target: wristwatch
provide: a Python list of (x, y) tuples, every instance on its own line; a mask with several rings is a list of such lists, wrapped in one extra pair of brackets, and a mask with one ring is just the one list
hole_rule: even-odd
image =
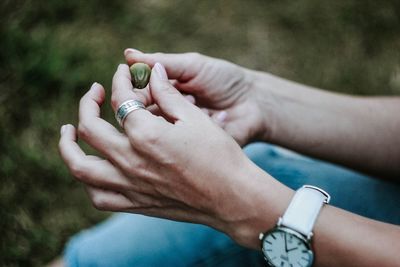
[(319, 213), (324, 204), (328, 204), (330, 200), (330, 195), (323, 190), (317, 187), (308, 185), (305, 185), (298, 189), (283, 216), (279, 218), (277, 225), (269, 231), (260, 234), (261, 245), (263, 254), (268, 266), (275, 267), (275, 266), (284, 267), (307, 267), (312, 266), (314, 259), (314, 254), (311, 245), (311, 239), (313, 235), (312, 230)]

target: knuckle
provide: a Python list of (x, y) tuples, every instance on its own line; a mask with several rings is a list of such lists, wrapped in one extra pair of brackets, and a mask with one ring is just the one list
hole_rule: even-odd
[(63, 150), (65, 145), (65, 140), (64, 142), (63, 138), (60, 138), (60, 139), (58, 143), (58, 151), (60, 151), (60, 154)]
[[(143, 180), (141, 179), (147, 179), (152, 176), (151, 167), (151, 162), (137, 158), (133, 159), (124, 159), (120, 160), (117, 164), (120, 169), (127, 175), (131, 178)], [(131, 185), (125, 185), (129, 187)]]
[(81, 162), (82, 161), (75, 160), (77, 161), (72, 162), (69, 166), (70, 171), (73, 176), (79, 180), (83, 180), (86, 175), (86, 172), (84, 166)]
[(162, 201), (155, 197), (144, 195), (143, 195), (139, 198), (137, 198), (137, 202), (140, 203), (141, 207), (149, 209), (157, 208), (161, 208), (165, 207), (165, 203), (164, 200)]
[(85, 140), (86, 139), (90, 136), (90, 127), (88, 127), (86, 123), (81, 121), (80, 123), (79, 121), (78, 130), (78, 134), (79, 138), (81, 138)]
[(195, 62), (199, 60), (201, 60), (202, 56), (200, 53), (196, 52), (189, 52), (191, 53), (187, 53), (188, 58), (193, 62)]
[(119, 100), (116, 94), (117, 93), (113, 93), (111, 96), (111, 104), (115, 111), (117, 109), (119, 104)]
[(161, 86), (161, 90), (162, 90), (168, 93), (168, 94), (177, 95), (178, 93), (178, 91), (174, 88), (173, 87), (171, 84), (167, 83), (162, 85)]
[(85, 95), (81, 97), (79, 102), (79, 106), (82, 106), (86, 104), (86, 98), (87, 100), (86, 95), (86, 93)]
[(133, 143), (137, 144), (138, 146), (136, 147), (140, 147), (145, 149), (146, 150), (158, 144), (160, 140), (160, 136), (159, 133), (153, 130), (145, 129), (142, 130), (137, 132), (133, 137)]
[(152, 131), (148, 131), (146, 135), (145, 136), (146, 143), (152, 146), (156, 145), (158, 144), (160, 139), (160, 135), (155, 131), (154, 130)]
[(163, 135), (168, 128), (161, 127), (160, 123), (165, 124), (165, 118), (160, 118), (159, 121), (155, 120), (151, 120), (141, 123), (136, 123), (134, 129), (128, 130), (128, 136), (130, 144), (136, 149), (140, 152), (149, 152), (145, 150), (156, 148), (161, 145), (163, 139)]
[(137, 177), (138, 175), (138, 170), (136, 166), (135, 165), (135, 164), (130, 163), (130, 164), (128, 163), (125, 167), (126, 172), (130, 175), (133, 176)]
[(134, 166), (133, 164), (134, 170), (133, 170), (135, 173), (137, 178), (147, 180), (149, 176), (150, 178), (149, 164), (143, 161), (141, 162), (137, 162)]
[(140, 147), (141, 142), (145, 141), (144, 140), (143, 135), (144, 134), (139, 131), (139, 127), (137, 127), (137, 130), (129, 132), (129, 137), (128, 135), (131, 144), (135, 147), (139, 145)]
[(152, 55), (156, 58), (162, 58), (165, 54), (161, 52), (157, 52)]
[(130, 175), (135, 174), (135, 168), (134, 164), (131, 159), (127, 158), (121, 158), (120, 160), (119, 158), (117, 165), (123, 170)]
[(140, 159), (136, 158), (128, 157), (121, 157), (116, 163), (121, 170), (129, 176), (141, 176), (140, 174), (140, 170), (143, 166), (143, 164)]
[(105, 210), (107, 210), (107, 208), (109, 205), (108, 201), (102, 196), (98, 194), (93, 194), (95, 195), (91, 196), (91, 200), (92, 204), (96, 209), (104, 211)]

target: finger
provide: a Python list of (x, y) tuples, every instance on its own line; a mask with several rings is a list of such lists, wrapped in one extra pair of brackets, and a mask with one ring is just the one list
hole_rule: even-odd
[(147, 87), (143, 89), (137, 89), (133, 90), (130, 71), (128, 65), (124, 64), (120, 64), (117, 69), (113, 77), (112, 86), (112, 94), (111, 103), (115, 112), (117, 110), (120, 104), (128, 100), (137, 100), (141, 102), (146, 106), (151, 105), (152, 103), (151, 94), (150, 96), (149, 88)]
[(169, 79), (170, 83), (175, 87), (179, 85), (180, 84), (178, 80), (174, 79)]
[(62, 158), (69, 169), (72, 175), (82, 182), (95, 186), (120, 190), (130, 186), (129, 179), (125, 176), (108, 161), (95, 157), (86, 155), (79, 146), (76, 141), (76, 129), (71, 125), (64, 125), (61, 130), (61, 137), (59, 143), (59, 150)]
[[(159, 116), (163, 116), (164, 115), (156, 104), (154, 104), (152, 105), (147, 107), (146, 109), (150, 111), (153, 115)], [(194, 105), (195, 105), (196, 102), (194, 97), (191, 95), (184, 95), (185, 99), (190, 103)], [(207, 112), (206, 114), (208, 115), (209, 113)]]
[(127, 63), (131, 65), (137, 62), (142, 62), (147, 64), (151, 66), (154, 66), (156, 62), (160, 62), (167, 69), (168, 77), (171, 79), (176, 79), (182, 82), (190, 80), (192, 78), (199, 72), (203, 65), (205, 56), (195, 53), (170, 54), (160, 53), (143, 53), (137, 50), (133, 49), (126, 49), (124, 52)]
[(96, 209), (108, 211), (126, 211), (132, 207), (132, 202), (122, 194), (118, 192), (113, 191), (95, 187), (91, 186), (86, 186), (86, 189), (93, 205)]
[(150, 90), (153, 98), (155, 102), (159, 107), (163, 113), (174, 120), (180, 120), (185, 119), (195, 113), (198, 109), (188, 101), (185, 98), (180, 92), (169, 83), (167, 75), (164, 67), (160, 63), (156, 63), (152, 70), (152, 74), (150, 80)]
[(145, 108), (149, 111), (154, 115), (160, 116), (161, 114), (161, 113), (157, 105), (156, 104), (152, 104), (154, 105), (151, 105)]
[(155, 206), (144, 208), (145, 209), (137, 208), (134, 209), (130, 212), (141, 214), (148, 216), (162, 218), (177, 221), (205, 224), (206, 225), (212, 225), (213, 218), (206, 214), (197, 210), (192, 208), (185, 205), (181, 205), (181, 203), (170, 203), (172, 204), (167, 204), (160, 207)]
[(86, 155), (81, 149), (77, 143), (76, 142), (77, 140), (76, 131), (74, 126), (68, 124), (61, 127), (61, 136), (59, 142), (59, 151), (61, 156), (63, 160), (67, 165), (68, 167), (72, 167), (73, 170), (74, 162), (78, 162), (84, 159)]
[(207, 108), (202, 108), (204, 107), (200, 108), (203, 113), (208, 116), (210, 116), (210, 110)]
[[(122, 103), (128, 100), (137, 100), (141, 102), (146, 106), (151, 105), (152, 103), (150, 93), (144, 94), (140, 94), (136, 91), (132, 91), (133, 87), (131, 83), (129, 67), (124, 64), (120, 64), (117, 69), (114, 75), (112, 85), (112, 105), (115, 112)], [(125, 121), (125, 125), (130, 123), (127, 122), (132, 121), (134, 116), (136, 118), (137, 124), (145, 124), (151, 121), (153, 116), (150, 112), (144, 109), (139, 109), (129, 113)]]
[(191, 95), (187, 94), (189, 95), (185, 95), (186, 100), (190, 102), (192, 104), (196, 104), (196, 101), (193, 95)]
[(105, 98), (105, 92), (103, 87), (99, 83), (94, 83), (89, 91), (81, 98), (79, 108), (79, 124), (78, 131), (79, 137), (108, 158), (113, 158), (119, 151), (123, 151), (125, 147), (129, 146), (129, 139), (118, 131), (115, 127), (100, 117), (100, 108)]
[(129, 53), (142, 53), (142, 54), (144, 53), (140, 50), (132, 48), (128, 48), (124, 50), (124, 54)]
[(226, 125), (225, 124), (228, 114), (225, 110), (221, 110), (223, 111), (218, 111), (213, 113), (211, 116), (211, 117), (213, 120), (215, 122), (220, 126)]
[(173, 206), (180, 206), (176, 202), (169, 199), (161, 198), (156, 197), (145, 194), (139, 193), (134, 191), (130, 191), (126, 193), (121, 193), (119, 192), (91, 186), (86, 186), (86, 190), (93, 205), (97, 209), (107, 211), (112, 211), (129, 212), (141, 214), (146, 214), (148, 210), (152, 210), (156, 207), (160, 210)]
[[(138, 146), (138, 144), (146, 141), (145, 136), (151, 136), (156, 138), (158, 134), (163, 132), (169, 123), (161, 117), (153, 115), (151, 112), (145, 109), (138, 109), (129, 113), (126, 117), (124, 123), (124, 129), (129, 138), (130, 143), (134, 145), (135, 149), (145, 147), (145, 144)], [(140, 95), (131, 90), (132, 86), (129, 77), (130, 77), (128, 65), (120, 64), (113, 78), (113, 88), (112, 97), (113, 107), (115, 111), (125, 100), (136, 100), (140, 101), (146, 105), (150, 105), (152, 103), (147, 99), (152, 98), (149, 93), (148, 98), (141, 98)]]

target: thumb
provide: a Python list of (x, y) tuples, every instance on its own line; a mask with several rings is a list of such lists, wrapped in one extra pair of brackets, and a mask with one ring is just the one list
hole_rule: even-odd
[(142, 62), (154, 67), (156, 61), (164, 65), (168, 71), (169, 79), (175, 79), (182, 82), (186, 82), (192, 79), (197, 76), (203, 66), (206, 62), (206, 57), (197, 53), (183, 53), (179, 54), (161, 53), (144, 53), (138, 50), (134, 49), (126, 49), (124, 52), (125, 58), (128, 64), (131, 65), (137, 62)]
[(154, 101), (159, 107), (163, 113), (169, 117), (174, 120), (183, 120), (196, 110), (195, 106), (185, 99), (185, 97), (175, 88), (172, 85), (168, 80), (167, 74), (165, 69), (163, 65), (156, 62), (152, 70), (150, 81), (150, 90), (152, 97)]

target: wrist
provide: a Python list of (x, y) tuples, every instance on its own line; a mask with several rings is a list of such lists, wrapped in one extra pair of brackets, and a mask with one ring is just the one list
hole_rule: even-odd
[(293, 194), (293, 191), (276, 180), (253, 163), (249, 161), (249, 166), (244, 173), (238, 175), (244, 182), (240, 185), (236, 196), (232, 197), (229, 201), (232, 205), (233, 209), (223, 216), (224, 226), (224, 232), (226, 233), (240, 245), (254, 249), (260, 249), (260, 242), (258, 238), (259, 234), (273, 227), (277, 223), (278, 219), (284, 212)]
[(311, 88), (273, 75), (265, 72), (255, 71), (251, 71), (253, 99), (262, 115), (262, 120), (260, 124), (260, 131), (259, 140), (281, 145), (288, 146), (288, 140), (292, 139), (294, 132), (297, 136), (299, 130), (304, 130), (304, 123), (308, 122), (307, 118), (315, 113), (315, 106), (320, 106), (320, 101), (330, 101), (326, 97), (326, 93)]
[(277, 77), (260, 71), (249, 70), (247, 75), (250, 82), (250, 93), (252, 101), (252, 104), (256, 106), (257, 112), (260, 116), (259, 124), (257, 128), (256, 141), (272, 142), (275, 135), (276, 137), (279, 127), (279, 122), (282, 120), (278, 118), (280, 116), (279, 111), (282, 106), (282, 102), (284, 100), (278, 91), (283, 89), (275, 88), (277, 85)]

